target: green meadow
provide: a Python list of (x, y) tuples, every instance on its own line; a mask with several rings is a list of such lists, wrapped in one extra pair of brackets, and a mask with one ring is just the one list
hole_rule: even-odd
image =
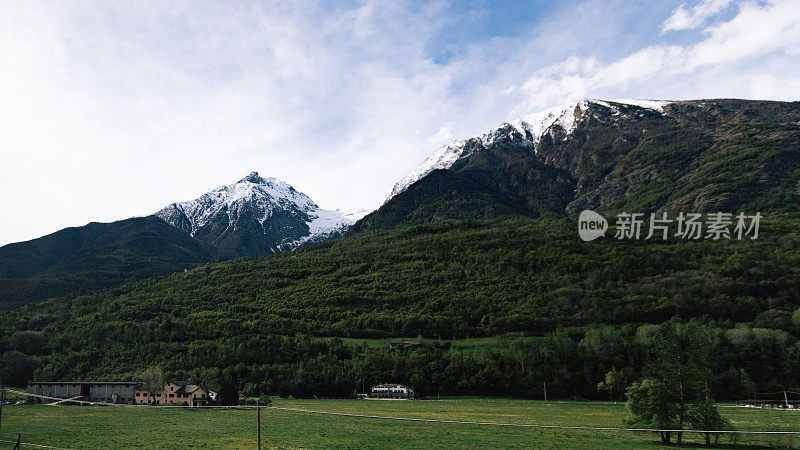
[[(25, 405), (4, 407), (0, 439), (11, 441), (20, 433), (23, 442), (66, 448), (252, 448), (256, 445), (256, 413), (255, 409), (205, 410), (166, 408)], [(443, 448), (512, 447), (633, 448), (660, 447), (653, 433), (529, 428), (522, 427), (407, 421), (328, 415), (273, 409), (262, 409), (262, 445), (266, 448), (406, 448), (410, 447)], [(548, 402), (512, 399), (449, 398), (440, 400), (390, 401), (364, 400), (309, 400), (275, 399), (272, 406), (320, 411), (413, 418), (503, 423), (608, 427), (622, 427), (628, 415), (623, 404), (607, 402)], [(720, 410), (738, 430), (769, 430), (800, 431), (800, 411), (769, 410), (724, 407)], [(720, 439), (720, 446), (739, 448), (800, 447), (800, 436), (740, 435), (734, 439), (727, 435)], [(687, 434), (684, 438), (692, 448), (703, 441), (698, 434)]]

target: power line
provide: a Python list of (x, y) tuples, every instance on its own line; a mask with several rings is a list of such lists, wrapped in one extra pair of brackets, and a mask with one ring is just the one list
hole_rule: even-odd
[[(53, 449), (64, 450), (73, 450), (68, 448), (57, 447), (31, 443), (21, 442), (20, 444), (24, 446), (39, 448)], [(0, 439), (0, 442), (16, 444), (16, 440), (12, 441)]]

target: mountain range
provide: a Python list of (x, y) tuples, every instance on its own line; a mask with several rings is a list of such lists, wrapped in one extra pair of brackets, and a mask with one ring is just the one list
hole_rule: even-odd
[[(609, 398), (600, 387), (610, 375), (622, 377), (622, 386), (647, 375), (654, 333), (665, 320), (696, 321), (706, 326), (714, 347), (707, 361), (714, 375), (709, 381), (718, 399), (752, 398), (754, 392), (780, 392), (800, 384), (800, 284), (800, 103), (729, 100), (704, 100), (675, 102), (582, 100), (498, 126), (480, 136), (448, 144), (395, 186), (384, 205), (347, 227), (357, 216), (322, 209), (285, 183), (253, 174), (191, 201), (172, 204), (151, 216), (63, 230), (45, 237), (0, 248), (0, 295), (7, 309), (0, 317), (0, 376), (5, 380), (135, 379), (145, 368), (160, 365), (171, 377), (207, 384), (226, 379), (247, 395), (351, 396), (358, 385), (397, 380), (428, 394), (537, 396), (541, 384), (556, 398)], [(687, 239), (619, 240), (609, 237), (583, 243), (578, 236), (575, 217), (585, 207), (604, 213), (666, 211), (763, 213), (759, 239)], [(389, 342), (422, 335), (426, 345), (394, 347)]]
[(325, 210), (285, 182), (253, 172), (237, 182), (213, 190), (194, 200), (172, 203), (151, 216), (66, 229), (41, 238), (0, 247), (0, 304), (7, 305), (61, 295), (90, 291), (236, 257), (261, 257), (348, 235), (415, 225), (489, 219), (573, 217), (582, 210), (648, 212), (662, 210), (702, 212), (747, 210), (765, 213), (798, 211), (800, 203), (800, 103), (753, 101), (731, 99), (683, 101), (613, 100), (583, 99), (504, 123), (477, 137), (448, 143), (395, 185), (385, 203), (374, 212)]
[(507, 216), (548, 217), (574, 216), (584, 209), (649, 213), (660, 210), (701, 212), (746, 210), (753, 211), (796, 211), (800, 200), (800, 103), (734, 100), (658, 101), (626, 100), (607, 101), (585, 99), (505, 123), (481, 136), (448, 144), (428, 158), (421, 166), (396, 184), (385, 204), (350, 228), (350, 233), (419, 223)]
[(11, 306), (19, 303), (72, 293), (88, 292), (146, 278), (191, 268), (203, 263), (242, 257), (260, 257), (341, 236), (365, 211), (322, 210), (307, 196), (281, 180), (260, 177), (257, 172), (252, 172), (238, 182), (215, 189), (194, 200), (171, 204), (151, 216), (134, 218), (108, 223), (91, 223), (82, 227), (68, 228), (40, 238), (0, 247), (0, 305)]

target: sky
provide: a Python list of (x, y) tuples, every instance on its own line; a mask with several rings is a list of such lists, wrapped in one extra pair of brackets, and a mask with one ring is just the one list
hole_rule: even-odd
[(0, 193), (0, 245), (35, 238), (63, 228), (151, 214), (172, 202), (190, 200), (218, 186), (235, 182), (252, 171), (286, 181), (327, 209), (377, 208), (396, 182), (447, 142), (478, 135), (508, 120), (581, 98), (697, 99), (727, 97), (800, 101), (800, 1), (756, 1), (708, 0), (681, 2), (577, 1), (275, 2), (0, 0)]

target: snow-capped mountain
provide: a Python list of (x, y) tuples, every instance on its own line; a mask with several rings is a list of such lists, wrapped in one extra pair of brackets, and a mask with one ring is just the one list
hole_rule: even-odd
[(174, 203), (157, 212), (156, 216), (196, 238), (214, 245), (237, 255), (255, 256), (295, 249), (300, 246), (341, 236), (354, 223), (368, 211), (323, 210), (305, 194), (294, 189), (291, 185), (274, 178), (263, 178), (255, 171), (244, 178), (233, 184), (223, 186), (190, 201)]
[[(367, 230), (384, 230), (403, 225), (519, 216), (536, 218), (569, 215), (584, 209), (608, 209), (636, 198), (644, 204), (650, 198), (647, 189), (661, 189), (663, 180), (671, 180), (677, 169), (669, 160), (679, 158), (671, 147), (658, 154), (655, 150), (669, 142), (685, 154), (693, 154), (702, 144), (716, 140), (721, 116), (730, 121), (745, 120), (731, 113), (743, 105), (713, 100), (679, 101), (581, 99), (504, 123), (478, 136), (445, 145), (429, 157), (418, 167), (395, 184), (389, 196), (380, 208), (356, 223), (348, 232), (351, 236)], [(672, 206), (706, 210), (715, 200), (694, 193), (673, 201)], [(680, 171), (698, 166), (681, 165)]]
[[(570, 136), (579, 122), (584, 119), (591, 106), (608, 109), (614, 117), (621, 117), (631, 113), (629, 106), (656, 111), (663, 114), (664, 108), (668, 101), (620, 99), (611, 100), (582, 99), (576, 101), (550, 108), (543, 111), (527, 115), (513, 121), (504, 123), (478, 137), (455, 141), (444, 146), (427, 158), (420, 166), (397, 182), (388, 197), (387, 201), (433, 171), (439, 169), (450, 169), (458, 160), (472, 156), (467, 148), (484, 148), (494, 143), (497, 139), (505, 137), (524, 139), (534, 152), (541, 138), (548, 133), (552, 136), (557, 127), (562, 132), (561, 139), (565, 139)], [(472, 143), (478, 144), (478, 147), (467, 145)]]

